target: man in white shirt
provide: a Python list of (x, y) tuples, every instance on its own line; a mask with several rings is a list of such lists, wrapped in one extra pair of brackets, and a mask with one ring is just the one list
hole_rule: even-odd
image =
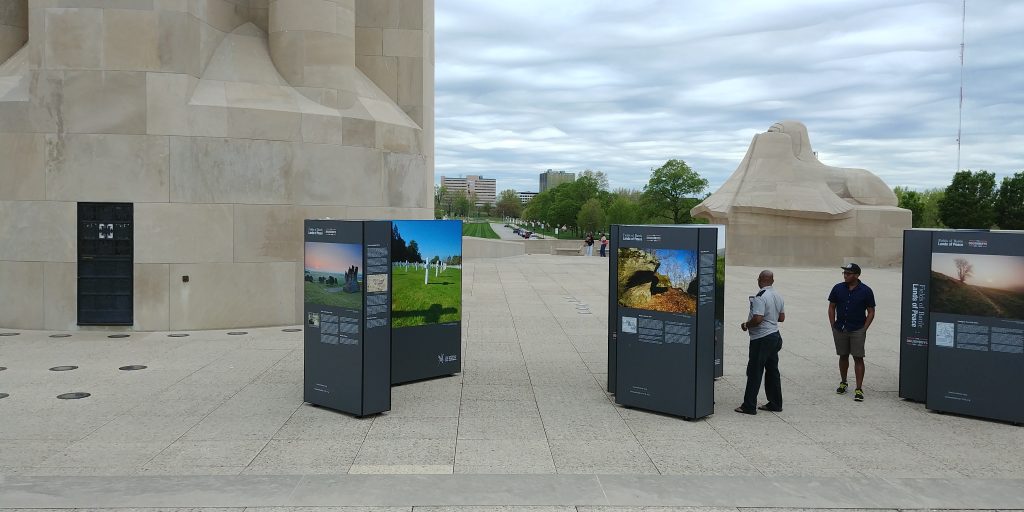
[[(757, 279), (759, 290), (755, 296), (750, 297), (750, 311), (747, 322), (741, 323), (741, 329), (749, 333), (750, 339), (748, 364), (746, 372), (747, 378), (743, 404), (734, 411), (754, 415), (759, 410), (782, 412), (781, 378), (778, 365), (782, 341), (778, 325), (785, 320), (784, 303), (783, 298), (773, 289), (774, 277), (770, 270), (762, 270)], [(765, 390), (768, 402), (760, 407), (756, 403), (763, 375), (765, 386)]]

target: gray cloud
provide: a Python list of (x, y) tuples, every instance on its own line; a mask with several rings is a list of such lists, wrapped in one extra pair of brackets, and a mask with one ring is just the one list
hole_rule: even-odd
[[(652, 169), (672, 158), (684, 159), (716, 188), (734, 171), (753, 136), (782, 119), (798, 119), (808, 126), (813, 147), (826, 164), (870, 169), (890, 184), (922, 188), (946, 185), (955, 173), (961, 5), (958, 1), (862, 0), (858, 1), (714, 2), (576, 0), (496, 2), (444, 0), (436, 3), (436, 152), (436, 175), (481, 174), (498, 179), (499, 189), (537, 190), (537, 174), (546, 169), (607, 171), (613, 187), (642, 187)], [(961, 168), (992, 170), (1002, 177), (1024, 169), (1024, 57), (1023, 2), (971, 1), (967, 5), (965, 98)]]

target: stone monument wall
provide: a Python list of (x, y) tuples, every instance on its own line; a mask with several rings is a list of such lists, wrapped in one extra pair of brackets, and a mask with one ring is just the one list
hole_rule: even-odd
[(63, 330), (77, 329), (77, 202), (125, 202), (134, 204), (134, 330), (184, 330), (300, 323), (303, 306), (302, 221), (306, 218), (433, 218), (433, 0), (0, 0), (0, 305), (0, 327)]

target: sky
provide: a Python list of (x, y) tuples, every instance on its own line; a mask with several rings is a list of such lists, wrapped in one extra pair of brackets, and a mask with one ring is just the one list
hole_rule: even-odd
[(420, 254), (427, 262), (436, 255), (442, 259), (455, 255), (461, 255), (462, 243), (462, 229), (460, 221), (443, 221), (439, 220), (423, 221), (400, 221), (393, 221), (401, 236), (408, 245), (412, 240), (416, 240)]
[[(791, 119), (807, 124), (812, 147), (826, 165), (869, 169), (891, 185), (922, 189), (947, 186), (957, 168), (957, 135), (960, 86), (961, 1), (857, 0), (806, 0), (703, 2), (684, 0), (519, 0), (515, 1), (443, 0), (436, 2), (436, 178), (478, 174), (497, 179), (498, 190), (538, 191), (538, 174), (548, 169), (577, 172), (587, 169), (607, 172), (611, 188), (642, 188), (653, 169), (674, 158), (684, 160), (716, 189), (734, 172), (755, 134), (765, 132), (776, 121)], [(968, 0), (966, 6), (964, 96), (960, 169), (995, 171), (998, 181), (1024, 168), (1024, 1)]]
[(680, 287), (687, 287), (697, 274), (697, 256), (696, 251), (682, 250), (663, 250), (659, 249), (654, 251), (654, 256), (659, 260), (661, 264), (658, 268), (657, 272), (668, 276), (671, 281), (673, 286)]
[(358, 244), (326, 243), (321, 242), (305, 242), (305, 270), (325, 273), (344, 274), (353, 265), (360, 268), (360, 275), (362, 271), (362, 247)]

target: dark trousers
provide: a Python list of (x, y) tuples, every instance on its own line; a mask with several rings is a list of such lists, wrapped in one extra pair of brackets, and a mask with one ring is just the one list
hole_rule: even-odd
[(783, 401), (782, 402), (781, 378), (779, 370), (779, 352), (782, 346), (782, 339), (779, 331), (750, 341), (748, 363), (746, 372), (747, 380), (742, 408), (747, 411), (756, 411), (756, 403), (763, 375), (766, 394), (768, 401), (767, 408), (781, 410)]

